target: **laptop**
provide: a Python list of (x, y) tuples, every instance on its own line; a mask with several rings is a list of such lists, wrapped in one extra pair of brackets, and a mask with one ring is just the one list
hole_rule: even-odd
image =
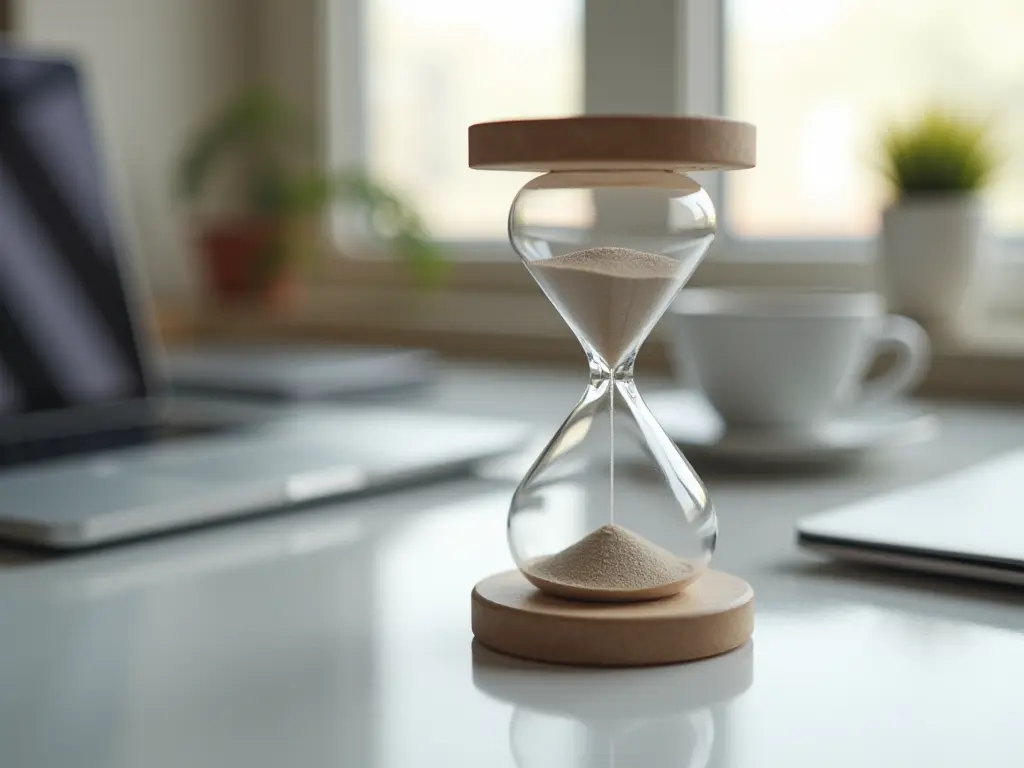
[(450, 475), (517, 448), (527, 436), (523, 424), (446, 416), (408, 408), (313, 406), (278, 408), (171, 400), (141, 319), (147, 315), (142, 293), (132, 279), (114, 226), (79, 69), (69, 60), (0, 52), (0, 538), (52, 548), (86, 547), (322, 499)]
[(1021, 479), (1024, 475), (1024, 450), (1008, 454), (943, 478), (814, 515), (797, 522), (798, 543), (802, 548), (843, 560), (1024, 586), (1024, 517), (1021, 506)]

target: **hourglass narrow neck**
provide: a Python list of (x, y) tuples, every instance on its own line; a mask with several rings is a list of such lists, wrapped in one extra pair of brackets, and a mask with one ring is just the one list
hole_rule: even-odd
[(635, 354), (629, 356), (617, 366), (612, 368), (594, 354), (587, 354), (590, 373), (591, 385), (597, 385), (612, 379), (619, 381), (632, 381), (634, 377)]

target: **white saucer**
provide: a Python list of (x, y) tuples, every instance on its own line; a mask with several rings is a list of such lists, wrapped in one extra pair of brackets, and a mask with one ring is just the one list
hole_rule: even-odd
[(828, 422), (802, 433), (791, 434), (757, 430), (727, 431), (722, 421), (700, 393), (680, 390), (652, 394), (644, 399), (666, 432), (688, 457), (770, 464), (832, 463), (858, 459), (872, 451), (902, 447), (931, 440), (938, 434), (939, 424), (937, 417), (909, 403), (897, 403), (863, 408), (836, 416)]

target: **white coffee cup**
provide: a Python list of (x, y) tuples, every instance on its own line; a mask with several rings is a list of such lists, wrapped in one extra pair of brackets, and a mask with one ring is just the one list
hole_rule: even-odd
[[(885, 314), (882, 298), (874, 293), (798, 292), (732, 288), (710, 289), (697, 288), (683, 290), (666, 319), (671, 325), (673, 364), (686, 383), (700, 389), (730, 429), (804, 430), (821, 422), (842, 407), (885, 402), (907, 392), (920, 382), (929, 368), (930, 346), (926, 332), (910, 318)], [(864, 382), (875, 357), (888, 349), (896, 353), (896, 361), (891, 369), (877, 378)]]

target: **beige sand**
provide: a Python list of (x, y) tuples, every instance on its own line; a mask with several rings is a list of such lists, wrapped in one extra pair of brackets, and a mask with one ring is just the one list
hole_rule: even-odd
[(615, 368), (643, 338), (680, 286), (684, 275), (684, 264), (671, 257), (622, 248), (591, 248), (548, 259), (530, 263), (529, 267), (563, 314), (571, 318), (579, 332), (610, 367)]
[(608, 524), (592, 532), (578, 542), (555, 554), (535, 561), (523, 570), (524, 576), (541, 590), (560, 597), (599, 601), (634, 601), (654, 599), (678, 593), (698, 575), (693, 566), (621, 525)]

